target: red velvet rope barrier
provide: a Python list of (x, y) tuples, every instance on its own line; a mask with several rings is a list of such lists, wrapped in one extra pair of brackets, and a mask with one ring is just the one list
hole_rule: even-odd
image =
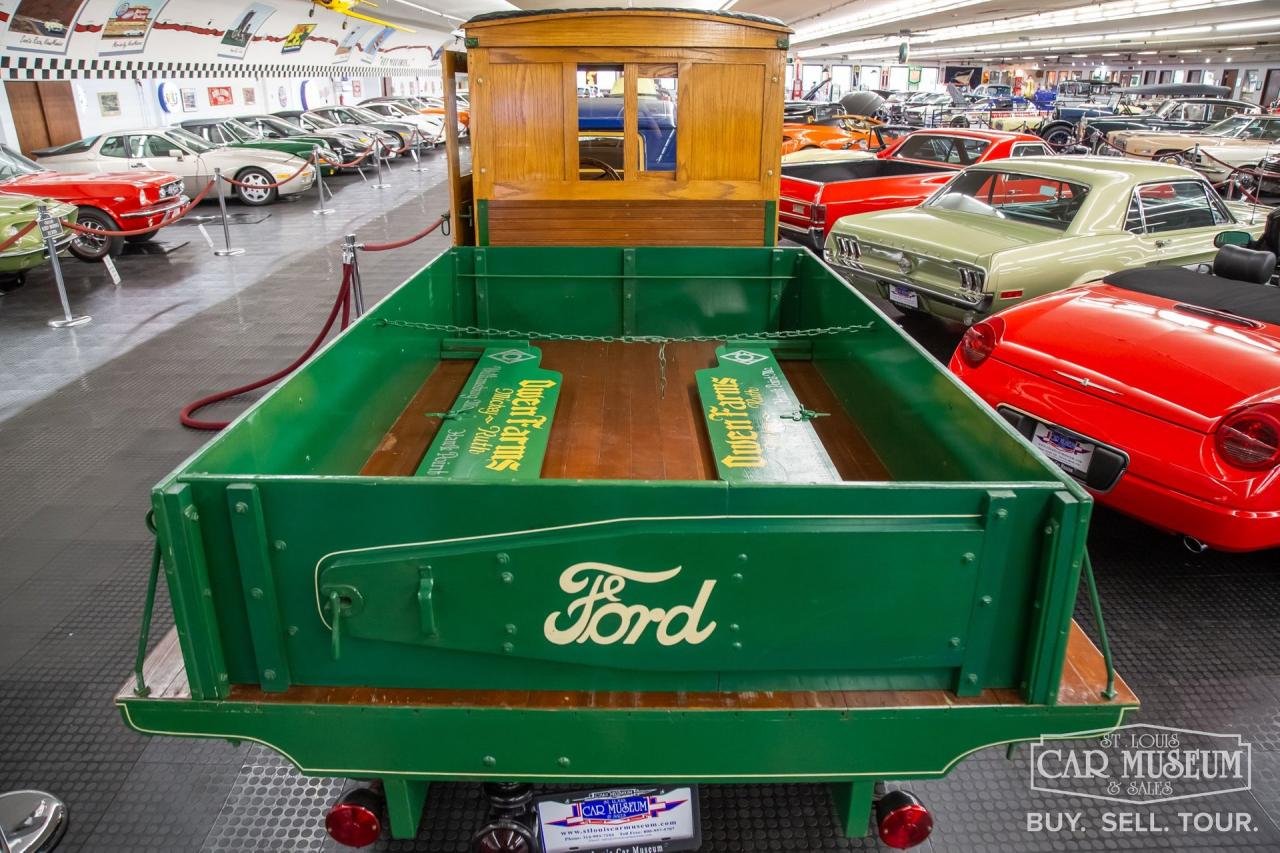
[(183, 218), (188, 214), (201, 202), (211, 189), (215, 182), (211, 179), (197, 196), (190, 200), (183, 210), (176, 216), (166, 221), (159, 226), (130, 230), (111, 230), (91, 228), (64, 220), (59, 220), (64, 227), (81, 233), (98, 236), (113, 237), (125, 237), (152, 233), (159, 228), (171, 225)]
[(341, 311), (342, 317), (340, 329), (347, 328), (350, 313), (352, 270), (351, 264), (344, 264), (342, 279), (336, 299), (320, 332), (301, 355), (287, 367), (262, 379), (228, 390), (209, 395), (187, 405), (180, 412), (180, 422), (188, 428), (212, 431), (220, 430), (226, 427), (230, 421), (209, 421), (196, 418), (195, 413), (213, 403), (233, 398), (276, 382), (291, 374), (313, 356), (328, 335)]
[(417, 144), (414, 140), (423, 138), (416, 129), (411, 134), (408, 141), (402, 146), (398, 148), (394, 148), (388, 145), (379, 138), (376, 143), (387, 153), (399, 155), (411, 149)]
[(375, 144), (371, 143), (363, 153), (350, 162), (336, 162), (327, 160), (324, 161), (335, 168), (349, 168), (356, 167), (371, 155), (374, 150)]
[(431, 225), (422, 231), (410, 237), (397, 241), (378, 244), (359, 244), (358, 248), (371, 252), (394, 250), (411, 244), (425, 237), (437, 229), (447, 221), (447, 216), (441, 216)]
[(259, 184), (252, 184), (241, 182), (223, 175), (221, 179), (231, 185), (234, 186), (247, 189), (272, 189), (281, 187), (295, 179), (313, 163), (314, 159), (314, 155), (307, 157), (302, 166), (296, 171), (287, 177), (275, 183)]
[(0, 252), (3, 252), (36, 227), (37, 221), (33, 219), (20, 229), (13, 235), (0, 244)]

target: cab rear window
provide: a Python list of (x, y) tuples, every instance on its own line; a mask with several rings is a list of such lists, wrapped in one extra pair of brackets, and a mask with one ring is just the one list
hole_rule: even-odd
[(928, 206), (1043, 226), (1057, 230), (1066, 230), (1082, 206), (1089, 191), (1088, 186), (1062, 180), (1012, 172), (979, 170), (963, 172), (929, 202)]
[(906, 159), (955, 165), (967, 165), (977, 162), (989, 146), (990, 142), (982, 139), (967, 137), (952, 137), (928, 135), (918, 135), (906, 139), (893, 154), (894, 159)]

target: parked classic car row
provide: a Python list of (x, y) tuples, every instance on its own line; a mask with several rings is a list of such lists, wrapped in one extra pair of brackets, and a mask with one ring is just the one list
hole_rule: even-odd
[[(1280, 546), (1280, 301), (1275, 253), (1280, 250), (1280, 211), (1222, 198), (1206, 177), (1181, 164), (1126, 157), (1052, 156), (1038, 137), (981, 131), (915, 131), (878, 155), (836, 154), (804, 164), (784, 164), (779, 214), (782, 233), (813, 245), (827, 232), (823, 258), (865, 295), (885, 300), (902, 311), (962, 323), (967, 329), (951, 360), (951, 369), (1047, 457), (1095, 494), (1099, 501), (1183, 537), (1190, 549), (1252, 550)], [(1223, 123), (1209, 140), (1266, 140), (1273, 117), (1243, 115)], [(1013, 150), (1030, 142), (1041, 146), (1031, 157)], [(1123, 137), (1145, 145), (1146, 134)], [(934, 172), (915, 171), (932, 159)]]

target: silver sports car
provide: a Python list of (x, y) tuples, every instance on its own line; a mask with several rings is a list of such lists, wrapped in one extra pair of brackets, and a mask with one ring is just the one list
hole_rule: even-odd
[[(250, 205), (265, 205), (274, 202), (281, 195), (289, 195), (309, 190), (315, 179), (315, 168), (292, 154), (270, 150), (216, 146), (181, 128), (119, 131), (86, 138), (69, 144), (32, 152), (41, 164), (62, 171), (87, 173), (118, 172), (127, 164), (127, 168), (159, 170), (180, 176), (184, 180), (186, 194), (193, 197), (203, 190), (218, 167), (224, 177), (233, 179), (245, 186), (224, 186), (223, 192)], [(280, 187), (272, 185), (287, 180)]]

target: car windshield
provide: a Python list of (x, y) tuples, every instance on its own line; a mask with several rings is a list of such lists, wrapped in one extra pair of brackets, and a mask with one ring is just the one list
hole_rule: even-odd
[(974, 169), (960, 174), (926, 203), (929, 207), (1031, 224), (1062, 231), (1066, 230), (1081, 208), (1089, 190), (1086, 185), (1015, 172)]
[(383, 121), (387, 118), (379, 114), (368, 109), (360, 107), (349, 107), (348, 110), (351, 115), (363, 122), (368, 123)]
[(264, 138), (261, 133), (248, 125), (236, 119), (229, 119), (223, 122), (223, 126), (239, 139), (243, 141), (259, 140)]
[(1167, 117), (1178, 108), (1181, 102), (1175, 99), (1169, 99), (1162, 102), (1154, 111), (1155, 115), (1162, 118)]
[(918, 134), (907, 138), (895, 149), (892, 158), (932, 162), (966, 166), (978, 161), (990, 144), (988, 140), (969, 137), (954, 137), (924, 134)]
[(299, 135), (305, 133), (305, 130), (298, 124), (282, 118), (273, 116), (262, 116), (255, 119), (257, 122), (270, 127), (276, 131), (288, 135)]
[(0, 180), (6, 180), (23, 175), (38, 173), (45, 170), (34, 162), (4, 146), (0, 146)]
[(317, 127), (331, 129), (340, 127), (339, 124), (316, 113), (309, 112), (304, 114), (309, 122)]
[(219, 146), (214, 146), (202, 138), (180, 127), (166, 129), (165, 135), (196, 153), (203, 153), (215, 150)]
[(1011, 94), (1012, 90), (1011, 86), (1005, 85), (988, 85), (986, 91), (987, 95), (991, 95), (1006, 96)]

